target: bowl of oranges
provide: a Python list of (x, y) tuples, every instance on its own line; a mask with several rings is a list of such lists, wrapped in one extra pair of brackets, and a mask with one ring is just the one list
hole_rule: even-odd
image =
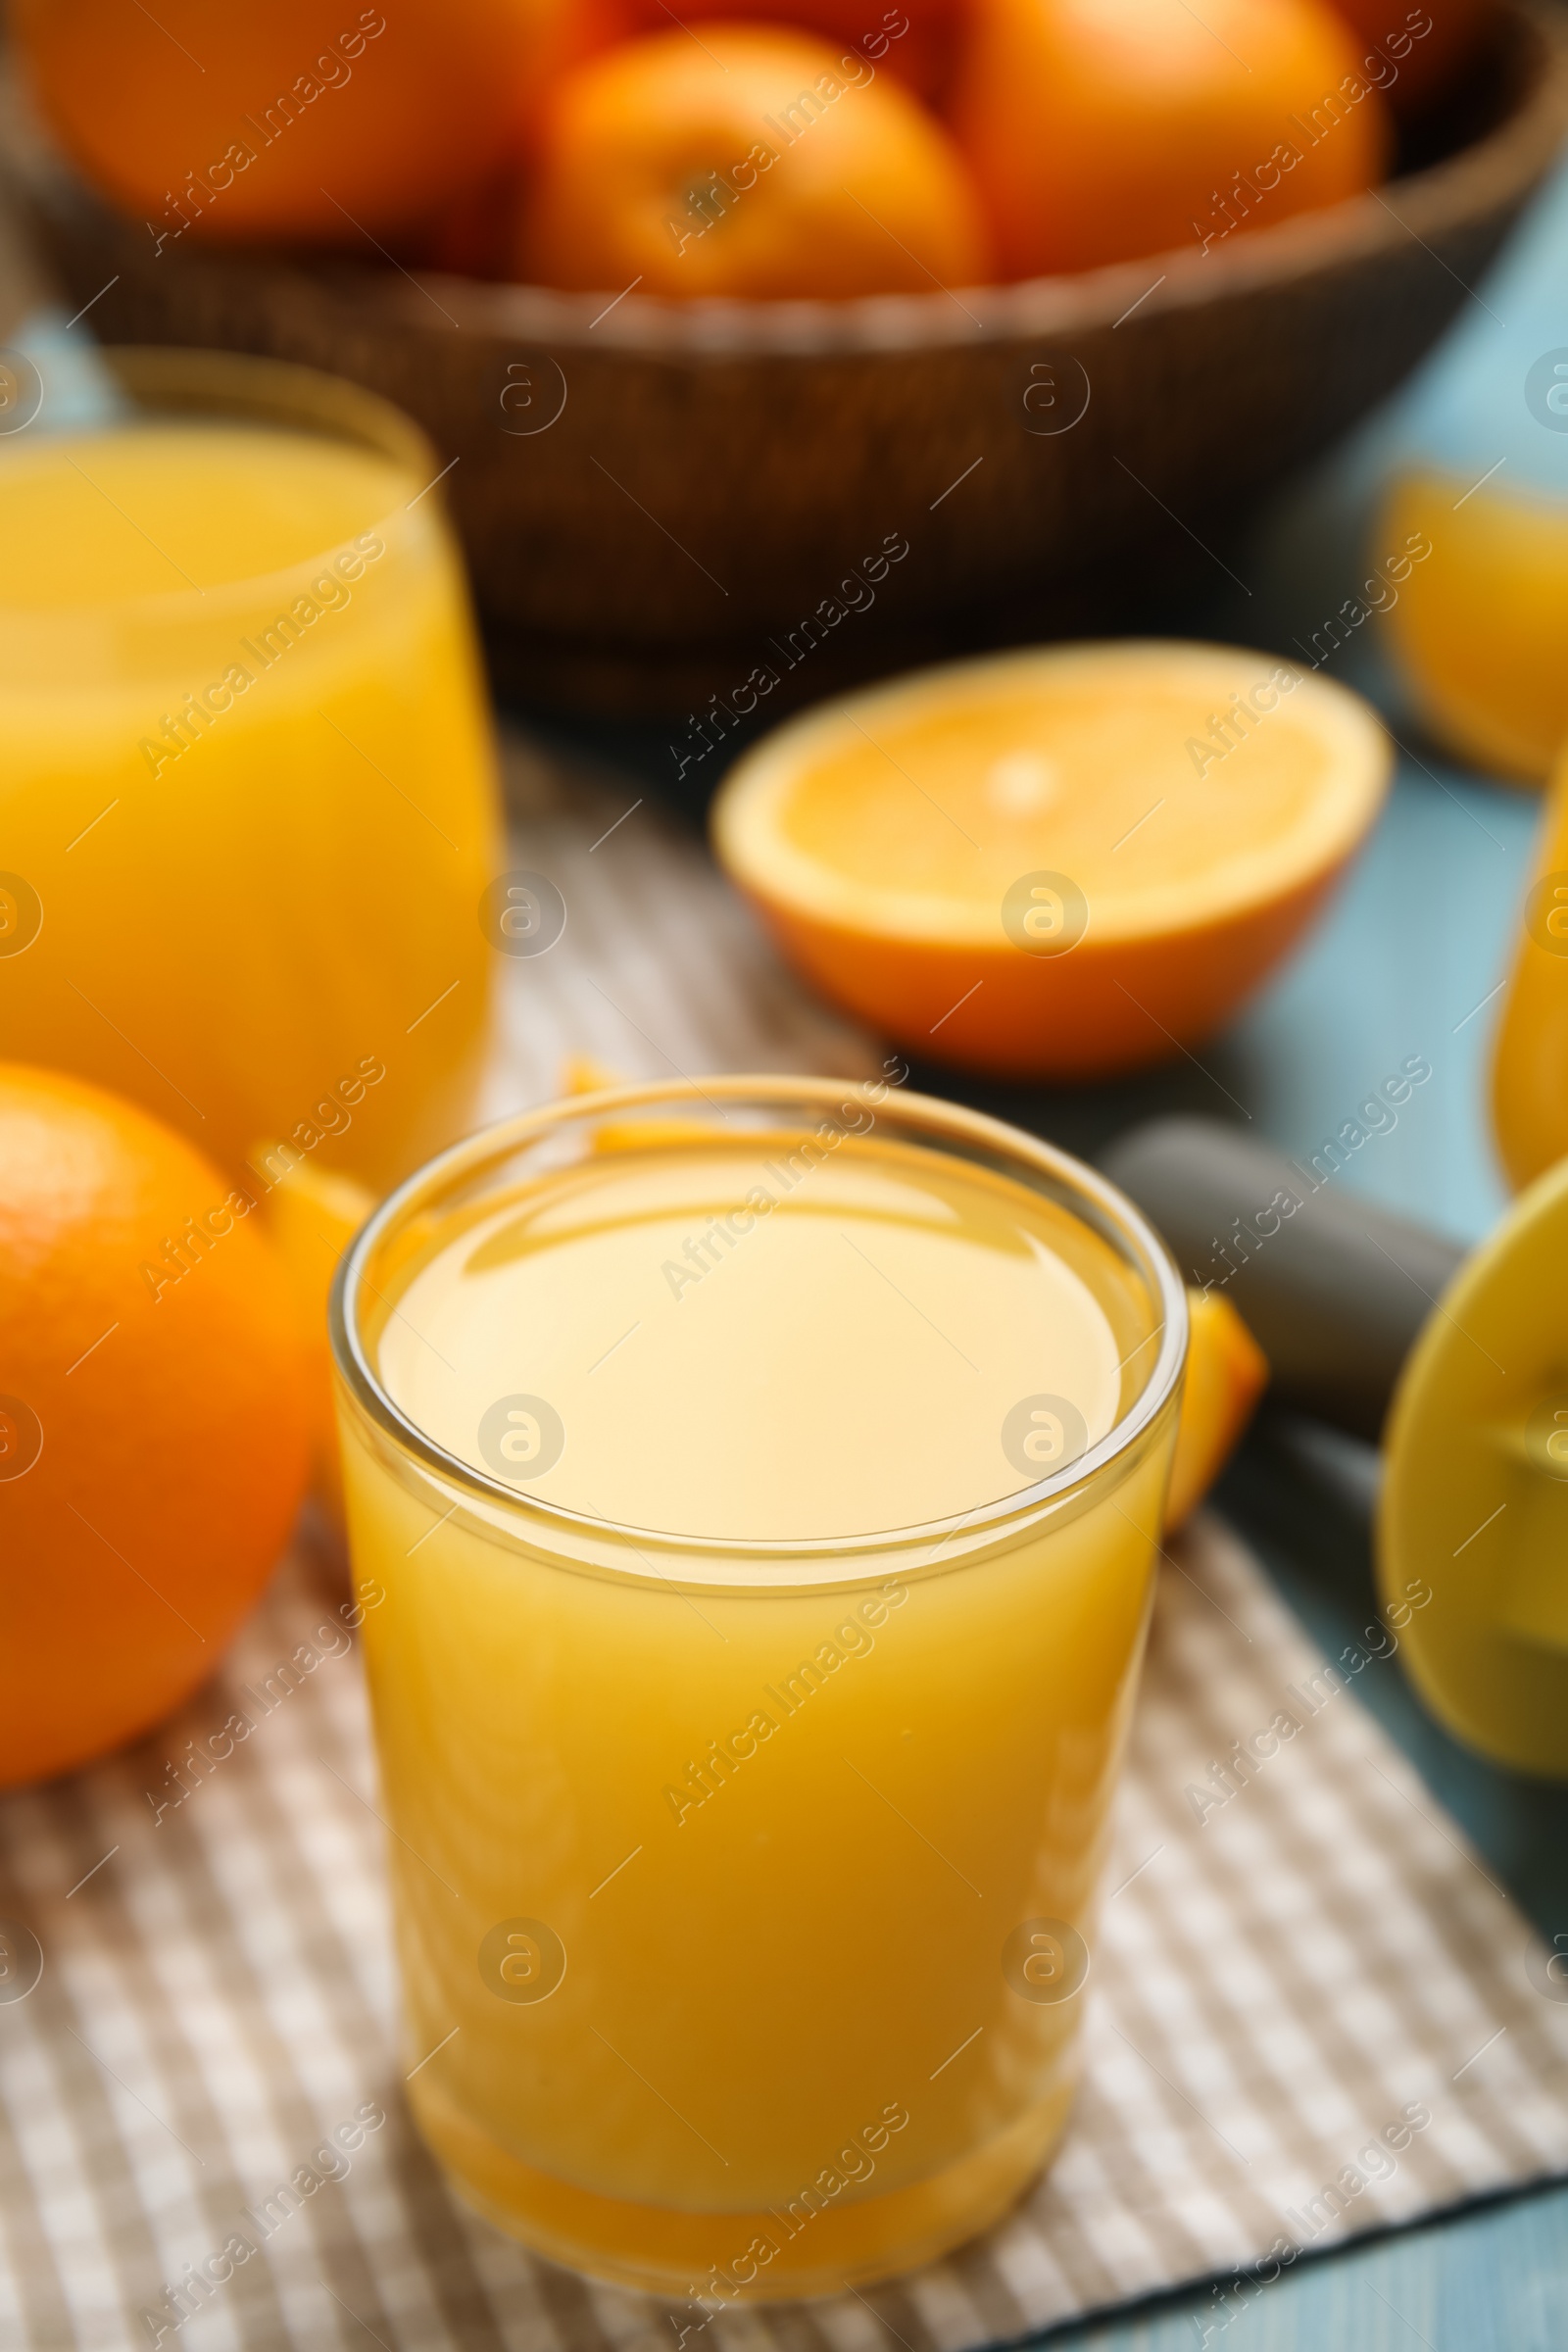
[(222, 33), (196, 0), (172, 0), (154, 20), (106, 0), (21, 0), (12, 13), (24, 116), (10, 144), (26, 205), (70, 295), (114, 341), (212, 343), (303, 361), (368, 382), (416, 416), (434, 441), (503, 672), (539, 701), (670, 717), (675, 774), (700, 771), (750, 719), (943, 651), (1082, 630), (1158, 575), (1173, 548), (1201, 565), (1253, 499), (1394, 386), (1467, 296), (1568, 129), (1568, 31), (1521, 0), (428, 0), (397, 14), (298, 0)]

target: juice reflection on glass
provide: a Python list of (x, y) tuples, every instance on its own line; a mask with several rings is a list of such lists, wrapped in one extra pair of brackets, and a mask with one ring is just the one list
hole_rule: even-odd
[(487, 1025), (488, 953), (475, 910), (499, 860), (492, 759), (464, 587), (432, 481), (440, 463), (402, 416), (367, 394), (301, 369), (216, 354), (111, 353), (105, 416), (90, 428), (52, 434), (49, 409), (0, 446), (0, 1033), (7, 1055), (74, 1070), (138, 1099), (233, 1168), (259, 1139), (283, 1138), (375, 1183), (389, 1183), (466, 1125)]
[(345, 1261), (333, 1309), (350, 1538), (361, 1588), (405, 1994), (410, 2093), (425, 2134), (470, 2201), (530, 2244), (591, 2273), (684, 2295), (804, 2295), (901, 2270), (964, 2238), (1005, 2209), (1056, 2142), (1071, 2103), (1098, 1877), (1144, 1633), (1187, 1333), (1181, 1289), (1157, 1243), (1118, 1195), (1077, 1163), (993, 1121), (918, 1098), (808, 1080), (711, 1079), (558, 1104), (460, 1145), (385, 1203)]

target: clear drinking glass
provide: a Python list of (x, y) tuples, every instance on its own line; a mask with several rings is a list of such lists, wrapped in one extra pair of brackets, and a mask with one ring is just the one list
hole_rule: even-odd
[(58, 428), (50, 398), (13, 406), (0, 456), (0, 1032), (7, 1055), (77, 1072), (138, 1100), (234, 1169), (258, 1143), (282, 1141), (377, 1185), (388, 1185), (469, 1124), (487, 1031), (490, 952), (478, 924), (479, 898), (502, 862), (492, 747), (465, 584), (434, 483), (441, 462), (403, 415), (369, 393), (303, 368), (217, 352), (108, 351), (92, 397)]
[(1001, 1123), (878, 1083), (727, 1077), (621, 1090), (532, 1112), (454, 1147), (383, 1203), (341, 1266), (332, 1313), (350, 1541), (362, 1597), (416, 2118), (460, 2191), (503, 2228), (567, 2265), (658, 2291), (712, 2298), (809, 2295), (901, 2271), (960, 2241), (1002, 2213), (1054, 2147), (1070, 2107), (1100, 1870), (1144, 1637), (1186, 1344), (1184, 1293), (1160, 1244), (1126, 1200), (1087, 1167)]

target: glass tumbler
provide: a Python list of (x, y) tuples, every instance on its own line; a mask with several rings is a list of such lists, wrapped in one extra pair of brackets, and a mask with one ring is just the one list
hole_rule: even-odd
[(302, 1155), (384, 1189), (470, 1124), (486, 1040), (492, 953), (480, 927), (480, 899), (502, 863), (493, 752), (465, 582), (435, 486), (441, 461), (407, 417), (369, 393), (301, 368), (221, 353), (130, 350), (102, 353), (94, 396), (69, 413), (49, 395), (11, 402), (0, 437), (0, 1033), (8, 1056), (69, 1070), (136, 1099), (236, 1172), (262, 1142)]
[(999, 1122), (877, 1083), (737, 1077), (622, 1089), (531, 1112), (448, 1150), (381, 1205), (340, 1267), (332, 1322), (351, 1547), (360, 1588), (404, 1990), (409, 2093), (421, 2129), (463, 2195), (502, 2227), (560, 2262), (647, 2289), (712, 2300), (815, 2295), (934, 2258), (1006, 2210), (1064, 2130), (1093, 1973), (1094, 1904), (1148, 1617), (1186, 1344), (1185, 1296), (1164, 1249), (1129, 1203), (1087, 1166)]

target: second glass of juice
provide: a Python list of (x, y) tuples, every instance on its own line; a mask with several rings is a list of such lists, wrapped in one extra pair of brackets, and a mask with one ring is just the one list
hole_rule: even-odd
[(487, 1039), (491, 954), (479, 922), (480, 899), (502, 862), (492, 744), (466, 594), (435, 482), (441, 462), (408, 418), (369, 393), (303, 368), (217, 352), (107, 352), (91, 411), (57, 431), (50, 402), (0, 450), (0, 1036), (6, 1055), (76, 1072), (140, 1101), (236, 1172), (259, 1142), (289, 1147), (263, 1182), (302, 1153), (384, 1188), (469, 1125)]
[(406, 2069), (417, 2121), (461, 2192), (508, 2231), (588, 2274), (705, 2300), (813, 2295), (931, 2259), (1002, 2215), (1053, 2150), (1068, 2119), (1095, 1943), (1095, 1897), (1147, 1622), (1187, 1336), (1182, 1288), (1156, 1238), (1112, 1187), (1062, 1154), (994, 1121), (877, 1083), (722, 1078), (602, 1095), (529, 1114), (446, 1152), (383, 1204), (341, 1268), (333, 1311), (350, 1536), (361, 1593), (406, 2004)]

